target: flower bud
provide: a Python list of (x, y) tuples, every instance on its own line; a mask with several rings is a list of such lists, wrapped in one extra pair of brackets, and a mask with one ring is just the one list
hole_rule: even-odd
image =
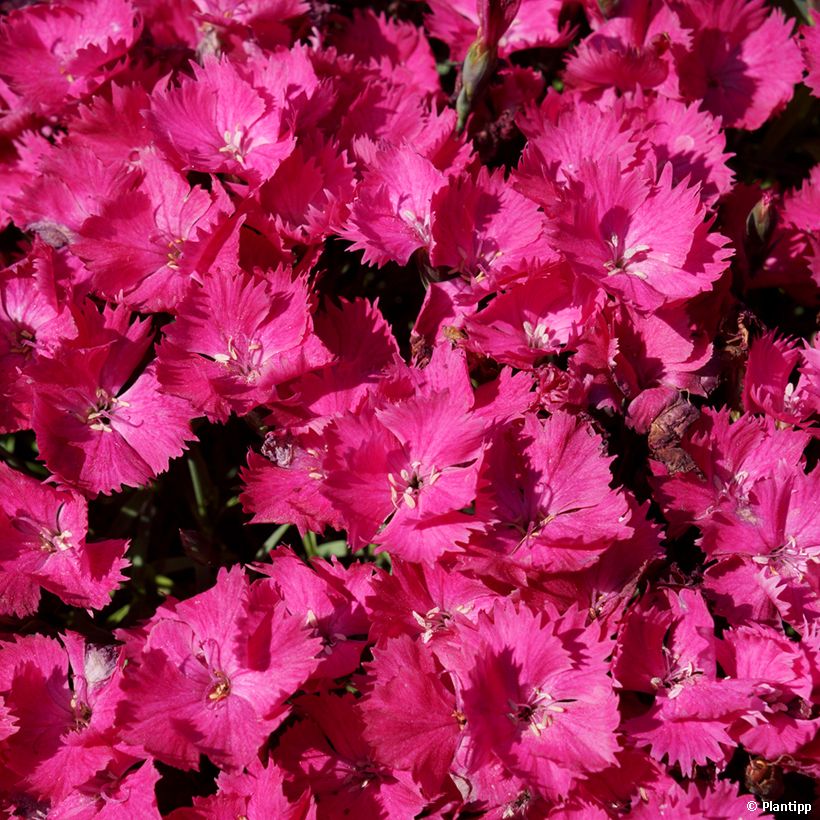
[(746, 230), (747, 236), (756, 238), (763, 243), (767, 242), (775, 226), (776, 218), (776, 213), (774, 205), (775, 195), (773, 191), (764, 191), (760, 199), (750, 211), (746, 223)]

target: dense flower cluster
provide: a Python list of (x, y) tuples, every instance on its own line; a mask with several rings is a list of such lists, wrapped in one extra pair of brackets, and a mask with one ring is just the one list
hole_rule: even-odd
[[(820, 165), (784, 175), (763, 167), (779, 132), (743, 136), (773, 122), (787, 134), (795, 91), (805, 121), (820, 93), (820, 28), (758, 0), (468, 0), (390, 3), (391, 12), (303, 0), (60, 0), (17, 5), (0, 20), (0, 426), (0, 693), (0, 812), (19, 819), (246, 818), (569, 818), (748, 817), (747, 799), (794, 794), (820, 773), (820, 473), (817, 463), (820, 350), (810, 322), (820, 297)], [(196, 572), (195, 588), (113, 618), (112, 596), (177, 570), (145, 571), (147, 506), (173, 460), (203, 461), (197, 440), (222, 435), (239, 418), (250, 436), (233, 472), (213, 479), (236, 488), (231, 504), (265, 532), (265, 548), (239, 562), (207, 557), (218, 536), (201, 495), (202, 533), (173, 518), (162, 526), (179, 533), (176, 569)], [(797, 318), (790, 324), (764, 308), (772, 293)], [(375, 294), (403, 293), (387, 314)], [(121, 507), (132, 531), (100, 512)], [(304, 540), (278, 544), (288, 527)], [(751, 144), (764, 160), (743, 164)]]

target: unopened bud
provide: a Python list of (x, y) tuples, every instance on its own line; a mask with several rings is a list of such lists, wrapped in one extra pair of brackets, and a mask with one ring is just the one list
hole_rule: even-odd
[(750, 211), (746, 223), (746, 230), (747, 236), (755, 238), (763, 243), (767, 242), (775, 226), (776, 218), (776, 213), (774, 205), (775, 195), (773, 191), (765, 191), (760, 199)]
[(462, 132), (477, 92), (492, 71), (495, 61), (495, 54), (494, 49), (489, 51), (483, 39), (480, 35), (470, 47), (467, 53), (462, 67), (461, 82), (461, 87), (456, 104), (456, 109), (458, 117), (457, 126), (457, 132)]
[(521, 0), (479, 0), (477, 9), (480, 27), (479, 34), (488, 48), (495, 51), (500, 40), (510, 27), (520, 9)]

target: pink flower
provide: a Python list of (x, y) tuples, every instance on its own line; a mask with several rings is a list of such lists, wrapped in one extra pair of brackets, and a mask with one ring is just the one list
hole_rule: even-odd
[(391, 260), (405, 265), (413, 253), (420, 248), (429, 248), (432, 241), (431, 226), (431, 198), (446, 182), (445, 176), (427, 159), (406, 145), (383, 152), (377, 166), (368, 170), (358, 189), (351, 210), (348, 225), (342, 232), (343, 237), (353, 241), (352, 250), (364, 250), (363, 261), (373, 265), (382, 265)]
[(795, 753), (815, 736), (820, 722), (817, 718), (812, 719), (811, 697), (812, 689), (812, 671), (810, 655), (803, 646), (790, 640), (777, 629), (760, 625), (749, 625), (727, 632), (718, 646), (718, 660), (729, 677), (750, 682), (762, 704), (760, 711), (744, 717), (735, 728), (735, 733), (744, 747), (752, 753), (773, 761), (782, 755)]
[(604, 88), (613, 87), (622, 92), (629, 92), (638, 89), (656, 89), (668, 96), (677, 96), (679, 54), (690, 44), (690, 34), (683, 26), (673, 6), (653, 0), (637, 0), (618, 5), (611, 16), (581, 41), (567, 62), (565, 80), (568, 86), (593, 97), (600, 95)]
[(133, 769), (134, 761), (132, 757), (120, 754), (108, 767), (62, 800), (52, 805), (49, 816), (74, 820), (129, 820), (134, 817), (157, 820), (161, 817), (158, 809), (155, 788), (161, 776), (151, 759), (141, 763), (137, 769)]
[(392, 562), (392, 573), (379, 575), (375, 581), (373, 593), (366, 601), (372, 624), (372, 636), (379, 644), (401, 635), (408, 635), (434, 647), (437, 654), (446, 657), (445, 653), (460, 653), (460, 640), (458, 628), (464, 619), (474, 622), (478, 614), (491, 608), (496, 595), (480, 581), (461, 572), (450, 571), (439, 563), (419, 563), (397, 559)]
[(664, 165), (657, 182), (653, 184), (640, 172), (622, 173), (616, 162), (604, 158), (597, 164), (585, 163), (564, 195), (564, 214), (554, 229), (552, 243), (579, 272), (593, 279), (609, 292), (645, 311), (656, 309), (664, 304), (681, 302), (710, 289), (728, 266), (727, 239), (710, 231), (697, 189), (680, 184), (673, 188), (671, 164)]
[(298, 794), (308, 787), (317, 800), (317, 820), (332, 820), (339, 817), (415, 817), (426, 803), (408, 770), (392, 769), (381, 760), (364, 735), (365, 724), (352, 696), (348, 694), (339, 697), (328, 693), (317, 696), (306, 696), (298, 701), (298, 709), (308, 717), (285, 732), (275, 754), (276, 761), (289, 773), (293, 783), (292, 792)]
[(284, 771), (271, 760), (265, 767), (256, 757), (243, 773), (221, 772), (217, 779), (219, 790), (217, 794), (206, 797), (193, 797), (193, 808), (179, 808), (167, 815), (170, 820), (233, 820), (241, 816), (265, 818), (276, 818), (280, 820), (316, 820), (316, 806), (308, 789), (291, 801), (284, 793)]
[(422, 30), (410, 23), (382, 16), (368, 9), (354, 9), (352, 19), (340, 21), (339, 30), (333, 32), (331, 43), (342, 53), (352, 55), (363, 64), (375, 67), (388, 79), (403, 86), (415, 88), (418, 92), (435, 95), (441, 90), (432, 49)]
[(30, 428), (33, 397), (28, 371), (40, 355), (48, 355), (64, 341), (76, 334), (76, 328), (69, 305), (64, 297), (59, 279), (66, 275), (68, 269), (64, 258), (43, 243), (37, 242), (30, 253), (13, 268), (0, 272), (0, 373), (3, 377), (0, 389), (0, 431), (9, 432)]
[(672, 775), (664, 774), (653, 788), (645, 790), (647, 796), (639, 795), (640, 799), (633, 803), (634, 809), (629, 812), (641, 820), (653, 820), (659, 817), (719, 817), (723, 816), (754, 817), (764, 816), (761, 802), (749, 800), (749, 793), (738, 793), (736, 784), (728, 780), (717, 780), (706, 782), (697, 780), (689, 781), (683, 787)]
[(77, 493), (42, 483), (0, 464), (0, 561), (3, 610), (23, 617), (37, 609), (41, 587), (53, 593), (72, 606), (100, 609), (110, 603), (110, 595), (125, 578), (120, 571), (129, 565), (123, 557), (129, 542), (121, 540), (109, 540), (87, 544), (87, 502)]
[[(574, 604), (587, 611), (589, 620), (599, 622), (602, 631), (611, 630), (625, 615), (625, 606), (634, 594), (645, 573), (649, 571), (655, 561), (662, 558), (664, 554), (661, 544), (662, 528), (647, 518), (648, 502), (641, 506), (627, 495), (630, 508), (630, 517), (628, 524), (632, 531), (630, 535), (611, 542), (593, 565), (576, 572), (558, 573), (540, 573), (549, 588), (549, 598), (562, 610), (568, 609)], [(539, 577), (531, 572), (529, 578)]]
[(788, 621), (802, 620), (804, 607), (808, 614), (817, 615), (816, 596), (820, 590), (820, 519), (818, 512), (817, 488), (820, 484), (820, 470), (815, 469), (807, 475), (801, 468), (780, 460), (772, 465), (771, 474), (750, 483), (746, 495), (733, 507), (729, 505), (714, 514), (713, 525), (704, 535), (703, 545), (708, 554), (748, 556), (748, 572), (759, 572), (778, 584), (770, 589), (773, 603)]
[(798, 43), (792, 36), (792, 26), (778, 8), (767, 15), (768, 7), (763, 0), (696, 0), (693, 2), (675, 2), (674, 6), (683, 23), (693, 31), (692, 49), (680, 61), (679, 69), (681, 94), (688, 101), (702, 101), (703, 108), (722, 119), (725, 126), (752, 130), (760, 127), (767, 119), (781, 110), (791, 99), (794, 86), (802, 78), (803, 62)]
[(158, 376), (166, 392), (189, 398), (196, 409), (213, 420), (226, 421), (231, 411), (241, 415), (275, 396), (276, 386), (328, 361), (330, 355), (312, 332), (308, 289), (304, 279), (295, 279), (286, 271), (278, 269), (262, 279), (240, 272), (221, 271), (207, 276), (202, 287), (195, 286), (179, 307), (179, 314), (173, 324), (166, 328), (165, 337), (158, 350)]
[(238, 769), (251, 763), (268, 734), (280, 724), (288, 711), (283, 702), (305, 681), (317, 664), (318, 640), (311, 638), (299, 621), (284, 612), (284, 606), (260, 599), (255, 607), (255, 594), (241, 568), (221, 569), (215, 587), (189, 600), (176, 604), (171, 612), (159, 612), (148, 627), (147, 636), (124, 683), (126, 698), (122, 705), (121, 719), (130, 726), (126, 737), (164, 761), (181, 768), (198, 768), (200, 752), (224, 768)]
[(820, 242), (818, 235), (820, 224), (820, 165), (816, 165), (799, 189), (787, 191), (779, 208), (777, 199), (769, 199), (768, 205), (775, 224), (764, 246), (758, 270), (752, 271), (749, 282), (750, 287), (783, 287), (803, 303), (812, 304), (816, 301), (820, 287)]
[(320, 245), (329, 233), (339, 231), (347, 216), (349, 204), (353, 198), (354, 176), (351, 164), (331, 141), (303, 139), (280, 165), (274, 174), (257, 192), (260, 214), (249, 213), (248, 224), (262, 231), (277, 244), (281, 243), (291, 254), (291, 258), (295, 263), (294, 252), (306, 245), (310, 248)]
[(465, 319), (463, 329), (467, 336), (465, 347), (517, 368), (532, 369), (552, 353), (559, 353), (566, 346), (572, 347), (587, 318), (597, 304), (600, 291), (591, 283), (574, 277), (568, 267), (563, 265), (545, 269), (541, 274), (533, 272), (522, 282), (497, 295), (486, 308)]
[(353, 673), (360, 665), (362, 652), (367, 642), (370, 623), (364, 601), (372, 587), (374, 573), (368, 565), (352, 564), (347, 570), (337, 561), (330, 563), (318, 559), (306, 564), (292, 552), (282, 549), (271, 553), (271, 563), (253, 565), (256, 570), (271, 579), (260, 584), (260, 590), (268, 590), (275, 599), (280, 598), (285, 609), (308, 627), (312, 636), (321, 639), (321, 661), (313, 674), (314, 679), (337, 679)]
[(323, 493), (323, 464), (326, 447), (325, 437), (311, 430), (294, 433), (276, 430), (266, 434), (259, 453), (252, 451), (248, 452), (248, 466), (240, 472), (244, 488), (240, 499), (246, 511), (253, 514), (253, 523), (277, 523), (286, 521), (294, 524), (300, 533), (321, 532), (329, 525), (341, 527), (339, 517), (333, 505)]
[(345, 523), (351, 544), (357, 548), (373, 540), (396, 554), (416, 561), (423, 555), (436, 556), (467, 532), (471, 518), (460, 512), (474, 498), (482, 432), (481, 426), (463, 410), (455, 417), (451, 393), (446, 390), (423, 398), (412, 398), (378, 412), (371, 410), (337, 419), (329, 429), (330, 447), (323, 490)]
[(645, 605), (634, 608), (623, 622), (613, 674), (623, 689), (655, 695), (655, 701), (650, 707), (636, 706), (637, 714), (624, 722), (624, 729), (639, 746), (648, 745), (655, 760), (668, 759), (669, 765), (679, 765), (684, 775), (691, 777), (695, 766), (706, 765), (709, 760), (724, 764), (734, 743), (727, 731), (735, 719), (754, 710), (756, 705), (751, 686), (743, 681), (717, 679), (716, 644), (713, 621), (701, 596), (692, 589), (660, 592), (655, 606)]
[(4, 742), (4, 770), (1, 781), (6, 790), (12, 785), (56, 801), (66, 798), (123, 754), (119, 731), (115, 724), (115, 711), (121, 698), (119, 685), (123, 672), (121, 650), (112, 646), (98, 646), (88, 643), (76, 633), (67, 633), (63, 638), (64, 649), (56, 640), (39, 635), (17, 637), (14, 642), (0, 643), (0, 691), (18, 722), (17, 732)]
[(57, 249), (76, 241), (86, 220), (101, 213), (109, 199), (117, 198), (133, 190), (139, 179), (136, 169), (123, 163), (105, 163), (91, 148), (81, 144), (70, 144), (45, 152), (36, 164), (36, 172), (22, 180), (11, 203), (10, 211), (15, 223), (26, 230), (34, 231), (47, 244)]
[(114, 491), (122, 485), (139, 486), (167, 468), (169, 460), (183, 452), (186, 440), (193, 440), (189, 422), (192, 413), (186, 400), (162, 393), (152, 363), (134, 379), (134, 370), (150, 343), (148, 322), (137, 321), (129, 325), (129, 312), (122, 308), (99, 315), (94, 306), (87, 302), (83, 314), (88, 325), (87, 332), (60, 348), (52, 358), (42, 358), (32, 367), (31, 376), (35, 384), (35, 399), (32, 420), (42, 457), (49, 469), (62, 480), (89, 495)]
[[(81, 227), (79, 240), (72, 244), (72, 251), (81, 258), (92, 272), (92, 283), (98, 293), (136, 307), (151, 310), (175, 310), (189, 288), (192, 280), (205, 273), (217, 250), (227, 239), (232, 226), (226, 221), (229, 205), (226, 195), (217, 187), (213, 193), (198, 186), (193, 187), (169, 164), (155, 155), (142, 159), (145, 175), (138, 189), (110, 201), (98, 216), (90, 217)], [(217, 242), (213, 253), (209, 254), (208, 242)]]
[(195, 10), (195, 19), (204, 23), (226, 28), (228, 32), (238, 35), (243, 41), (258, 40), (268, 48), (292, 43), (292, 33), (287, 24), (299, 23), (299, 18), (305, 15), (308, 7), (304, 0), (227, 0), (192, 0)]
[(802, 361), (802, 352), (795, 341), (777, 337), (774, 332), (755, 339), (750, 348), (743, 387), (743, 403), (747, 412), (761, 412), (783, 423), (800, 425), (808, 421), (814, 413), (820, 412), (820, 398), (817, 394), (811, 374), (805, 374), (795, 382), (791, 380), (794, 371)]
[(344, 522), (352, 545), (356, 548), (372, 541), (409, 560), (417, 560), (422, 556), (437, 556), (463, 537), (474, 524), (464, 510), (474, 497), (485, 428), (484, 414), (513, 415), (519, 408), (489, 405), (477, 412), (478, 398), (470, 386), (462, 357), (441, 347), (423, 373), (429, 380), (410, 396), (338, 417), (327, 429), (329, 444), (325, 466), (326, 478), (323, 490)]
[(807, 75), (803, 81), (810, 89), (815, 96), (820, 96), (820, 31), (818, 27), (816, 18), (814, 18), (814, 24), (801, 27), (801, 44)]
[(465, 717), (458, 709), (455, 696), (449, 687), (448, 675), (439, 671), (430, 647), (404, 634), (373, 650), (374, 660), (368, 667), (372, 689), (368, 697), (362, 700), (361, 711), (365, 724), (364, 736), (382, 761), (398, 770), (410, 770), (427, 795), (432, 796), (442, 791), (457, 746), (463, 736)]
[(256, 186), (271, 176), (283, 159), (289, 155), (294, 146), (294, 140), (283, 128), (281, 107), (250, 83), (240, 72), (236, 64), (230, 60), (206, 57), (202, 66), (192, 64), (193, 78), (184, 78), (178, 87), (155, 92), (152, 98), (150, 121), (160, 146), (172, 157), (177, 158), (182, 168), (208, 172), (234, 174)]
[(494, 440), (483, 466), (481, 491), (475, 511), (487, 524), (487, 534), (476, 535), (473, 542), (513, 556), (523, 564), (555, 571), (579, 569), (594, 562), (597, 556), (612, 540), (629, 536), (627, 501), (623, 494), (610, 489), (610, 459), (605, 456), (601, 439), (589, 428), (564, 412), (556, 412), (543, 424), (534, 414), (527, 414), (522, 425), (512, 427)]
[(103, 68), (124, 55), (140, 34), (141, 26), (133, 6), (126, 0), (63, 0), (58, 3), (19, 9), (7, 16), (0, 26), (0, 75), (23, 100), (26, 107), (38, 114), (46, 115), (60, 112), (70, 100), (81, 98), (94, 91), (111, 73)]
[(721, 120), (701, 109), (696, 101), (689, 104), (659, 96), (645, 106), (642, 113), (645, 121), (643, 132), (650, 141), (652, 152), (659, 167), (670, 161), (673, 167), (673, 183), (677, 185), (687, 179), (692, 183), (700, 183), (700, 195), (705, 205), (712, 207), (718, 198), (732, 190), (733, 173), (726, 163), (733, 156), (725, 151), (726, 138), (721, 128)]
[(527, 109), (517, 118), (517, 123), (528, 139), (519, 162), (511, 178), (513, 186), (524, 195), (541, 205), (548, 214), (560, 208), (558, 189), (565, 187), (601, 145), (607, 145), (607, 155), (617, 160), (620, 167), (626, 171), (635, 168), (639, 155), (639, 134), (635, 127), (634, 118), (624, 115), (618, 106), (606, 108), (583, 102), (577, 94), (566, 94), (559, 98), (547, 96), (538, 108)]
[(533, 203), (506, 185), (501, 172), (490, 173), (482, 166), (477, 175), (464, 174), (434, 195), (432, 206), (433, 210), (431, 264), (479, 281), (487, 276), (493, 284), (518, 276), (538, 262), (548, 262), (555, 258), (543, 235), (544, 219)]
[(507, 602), (497, 604), (491, 615), (482, 614), (459, 675), (469, 735), (472, 769), (496, 760), (514, 775), (527, 778), (543, 794), (553, 800), (567, 795), (575, 781), (612, 763), (618, 744), (615, 733), (619, 720), (616, 703), (603, 659), (609, 650), (609, 644), (598, 644), (592, 633), (573, 626), (569, 620), (555, 620), (544, 614), (537, 616), (524, 607)]
[(366, 299), (358, 299), (352, 302), (341, 300), (340, 307), (327, 300), (314, 317), (314, 332), (333, 356), (332, 362), (303, 374), (283, 387), (281, 400), (270, 402), (272, 417), (279, 425), (303, 424), (317, 431), (322, 429), (330, 419), (358, 409), (366, 403), (369, 397), (377, 393), (382, 378), (388, 368), (399, 360), (399, 350), (392, 330), (379, 310), (378, 303), (370, 304)]
[[(145, 114), (150, 106), (149, 89), (136, 83), (119, 85), (112, 84), (109, 96), (95, 96), (87, 104), (80, 107), (68, 125), (69, 136), (64, 146), (72, 148), (83, 146), (91, 150), (101, 163), (108, 165), (123, 165), (140, 167), (144, 157), (153, 153), (153, 135), (146, 121)], [(111, 199), (111, 192), (106, 190), (106, 195)]]
[(779, 460), (794, 466), (801, 464), (802, 454), (809, 438), (805, 433), (777, 427), (772, 419), (759, 419), (747, 414), (731, 424), (728, 410), (716, 411), (705, 408), (696, 422), (689, 427), (681, 441), (681, 446), (694, 462), (696, 470), (667, 476), (659, 464), (653, 468), (655, 495), (670, 523), (670, 534), (675, 536), (694, 523), (706, 532), (712, 531), (711, 516), (719, 508), (732, 509), (747, 502), (749, 491), (756, 481), (771, 474)]

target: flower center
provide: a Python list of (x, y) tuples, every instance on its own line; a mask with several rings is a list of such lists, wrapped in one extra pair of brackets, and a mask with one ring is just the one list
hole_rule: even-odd
[(40, 532), (40, 547), (45, 552), (51, 553), (62, 552), (71, 549), (72, 545), (71, 541), (72, 535), (71, 531), (65, 530), (57, 532), (43, 527)]
[(117, 408), (130, 406), (128, 402), (111, 395), (103, 388), (96, 389), (96, 403), (91, 406), (87, 412), (83, 420), (91, 429), (99, 431), (108, 432), (112, 432), (111, 423)]
[(752, 558), (753, 562), (762, 565), (768, 565), (775, 573), (801, 581), (809, 571), (810, 564), (820, 564), (820, 557), (818, 553), (820, 546), (813, 548), (807, 548), (799, 546), (794, 536), (789, 536), (782, 545), (774, 549), (769, 555), (757, 555)]
[(438, 607), (434, 607), (424, 615), (413, 610), (412, 616), (423, 629), (421, 637), (423, 643), (427, 643), (433, 638), (434, 634), (448, 629), (452, 621), (452, 616), (449, 612), (442, 610)]
[(666, 695), (671, 699), (676, 698), (683, 690), (685, 686), (694, 684), (699, 676), (703, 675), (703, 670), (697, 669), (691, 660), (682, 665), (680, 655), (672, 653), (667, 647), (663, 647), (667, 670), (663, 677), (653, 677), (650, 682), (657, 689), (664, 688), (668, 690)]
[(502, 815), (503, 819), (512, 818), (518, 815), (525, 815), (527, 810), (528, 805), (532, 799), (532, 795), (528, 790), (524, 790), (512, 801), (505, 805)]
[(408, 208), (404, 208), (399, 211), (399, 216), (407, 225), (411, 227), (421, 242), (428, 245), (431, 240), (431, 237), (429, 224), (425, 221), (421, 220), (415, 212)]
[(609, 276), (619, 273), (627, 273), (643, 280), (647, 280), (647, 275), (635, 265), (647, 258), (647, 253), (650, 249), (649, 245), (639, 244), (627, 249), (622, 238), (613, 233), (607, 243), (611, 247), (612, 258), (604, 263), (604, 267)]
[(367, 788), (372, 782), (381, 780), (382, 776), (379, 766), (371, 760), (365, 759), (356, 762), (353, 769), (347, 776), (344, 782), (348, 785), (354, 785), (361, 789)]
[(245, 157), (248, 151), (249, 146), (247, 144), (246, 134), (240, 125), (236, 125), (233, 131), (227, 130), (223, 132), (224, 145), (219, 150), (220, 153), (224, 153), (230, 156), (239, 164), (244, 167), (245, 163)]
[(177, 237), (168, 242), (168, 250), (166, 266), (173, 270), (179, 270), (179, 260), (182, 254), (184, 244), (185, 240), (181, 237)]
[(218, 670), (214, 672), (214, 678), (213, 683), (207, 695), (208, 700), (213, 703), (219, 702), (227, 697), (231, 691), (230, 681), (226, 675), (222, 672)]
[(89, 705), (83, 701), (78, 699), (76, 695), (73, 695), (69, 703), (73, 713), (73, 731), (80, 731), (89, 725), (92, 715), (92, 711)]
[(227, 367), (246, 382), (254, 382), (260, 378), (263, 354), (262, 344), (256, 340), (227, 336), (227, 353), (218, 353), (213, 355), (212, 359)]
[(570, 701), (555, 701), (550, 694), (539, 688), (534, 688), (530, 697), (524, 703), (517, 703), (512, 700), (507, 701), (511, 711), (506, 715), (514, 724), (529, 728), (536, 737), (540, 737), (542, 731), (552, 725), (555, 715), (567, 711), (559, 704)]
[(548, 347), (550, 343), (550, 334), (545, 324), (541, 323), (534, 326), (528, 321), (523, 322), (523, 328), (528, 347), (532, 349), (544, 349)]
[(398, 476), (388, 472), (388, 481), (390, 485), (391, 499), (396, 510), (402, 502), (410, 509), (414, 509), (417, 505), (419, 493), (424, 486), (431, 486), (442, 474), (432, 467), (426, 477), (421, 473), (422, 467), (421, 462), (415, 461), (410, 464), (410, 469), (401, 469)]
[(22, 326), (16, 326), (10, 337), (10, 352), (25, 356), (30, 356), (34, 350), (36, 345), (35, 332), (29, 328)]
[(293, 438), (288, 432), (268, 432), (265, 437), (261, 450), (262, 455), (281, 468), (288, 468), (292, 464), (295, 455)]

